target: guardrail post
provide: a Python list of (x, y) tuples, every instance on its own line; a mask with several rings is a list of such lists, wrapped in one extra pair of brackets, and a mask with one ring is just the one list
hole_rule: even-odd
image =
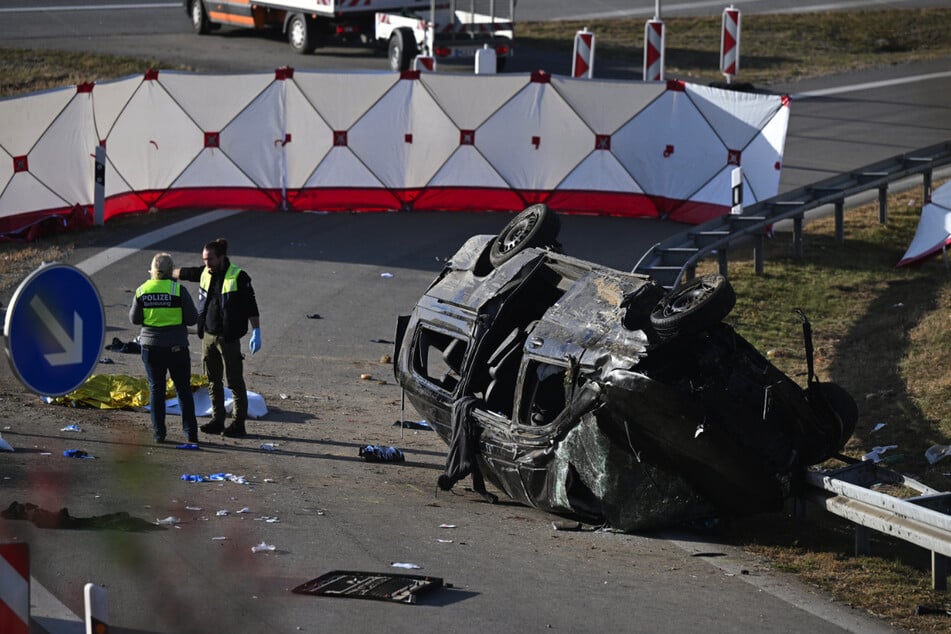
[(765, 239), (763, 233), (758, 233), (754, 240), (754, 245), (753, 249), (754, 253), (754, 270), (756, 275), (762, 275), (764, 270), (765, 244)]
[(803, 219), (802, 215), (797, 217), (793, 218), (793, 226), (794, 258), (797, 260), (801, 260), (803, 255), (802, 247), (803, 229)]
[(948, 557), (932, 550), (932, 586), (935, 591), (947, 591), (948, 561)]
[(836, 242), (840, 244), (844, 242), (844, 200), (839, 200), (834, 203), (835, 235)]
[(888, 207), (887, 198), (888, 187), (887, 184), (879, 187), (879, 212), (880, 224), (887, 224)]
[(718, 259), (719, 271), (720, 275), (728, 278), (728, 255), (726, 249), (722, 249), (718, 251)]
[(926, 204), (931, 201), (932, 195), (932, 178), (933, 174), (931, 170), (926, 170), (928, 171), (923, 172), (923, 204)]

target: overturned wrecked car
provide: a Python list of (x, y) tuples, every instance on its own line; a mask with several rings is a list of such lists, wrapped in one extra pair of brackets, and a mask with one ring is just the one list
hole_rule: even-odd
[(698, 519), (746, 515), (780, 508), (785, 499), (796, 494), (806, 468), (838, 454), (853, 431), (858, 413), (854, 401), (842, 388), (813, 376), (810, 323), (802, 314), (809, 373), (805, 390), (784, 374), (723, 320), (734, 306), (736, 294), (724, 276), (702, 276), (668, 293), (648, 277), (607, 268), (559, 253), (557, 216), (543, 205), (533, 205), (513, 218), (498, 236), (478, 235), (469, 239), (454, 255), (408, 316), (399, 319), (393, 370), (408, 400), (449, 445), (446, 473), (438, 479), (444, 490), (471, 473), (475, 490), (492, 499), (484, 487), (483, 476), (514, 500), (557, 514), (626, 531), (646, 530)]

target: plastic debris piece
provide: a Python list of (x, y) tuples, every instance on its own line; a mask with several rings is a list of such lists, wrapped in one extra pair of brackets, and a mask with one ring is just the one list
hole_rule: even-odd
[(287, 394), (282, 393), (278, 396), (283, 400), (285, 400), (289, 398)]
[(200, 446), (196, 443), (185, 443), (176, 446), (176, 449), (183, 450), (200, 450)]
[(928, 448), (925, 452), (925, 456), (929, 463), (930, 464), (934, 464), (947, 456), (951, 455), (951, 446), (945, 445), (937, 445), (937, 444)]
[(448, 529), (456, 528), (457, 526), (453, 524), (441, 524), (439, 527), (439, 528)]
[(10, 452), (15, 452), (14, 448), (5, 440), (0, 436), (0, 450)]
[(184, 474), (180, 477), (183, 481), (194, 482), (203, 482), (206, 480), (203, 476), (196, 474)]
[(879, 423), (875, 425), (875, 426), (872, 430), (872, 432), (876, 432), (880, 430), (886, 426), (886, 423)]
[(229, 481), (234, 482), (240, 484), (248, 484), (244, 476), (236, 476), (232, 474), (228, 473), (215, 473), (217, 474), (212, 474), (206, 477), (210, 481)]
[(238, 514), (241, 514), (250, 513), (250, 511), (249, 507), (244, 507), (235, 512)]
[(392, 562), (390, 566), (396, 568), (413, 569), (421, 569), (421, 566), (412, 563), (408, 563)]
[(83, 430), (76, 424), (70, 424), (60, 430), (60, 431), (67, 432), (82, 432)]
[(173, 516), (169, 516), (163, 519), (156, 519), (156, 525), (176, 525), (182, 522), (179, 518)]
[(251, 551), (253, 553), (276, 551), (276, 546), (268, 544), (262, 541), (261, 543), (255, 546), (252, 546)]
[(373, 378), (371, 374), (367, 373), (363, 373), (359, 376), (361, 380), (370, 380)]
[(63, 452), (64, 457), (76, 458), (93, 459), (96, 458), (85, 451), (86, 450), (75, 449), (68, 449)]
[(189, 511), (195, 511), (195, 512), (204, 510), (201, 508), (203, 507), (190, 506), (186, 506), (185, 509)]
[(213, 542), (214, 541), (224, 541), (228, 539), (226, 536), (216, 536), (211, 538)]
[(388, 279), (393, 277), (393, 274), (388, 272), (383, 272), (385, 273), (381, 273), (381, 277), (384, 278)]
[(225, 516), (229, 515), (229, 511), (225, 509), (221, 509), (223, 510), (219, 510), (216, 512), (216, 516)]
[(882, 461), (884, 453), (892, 449), (897, 449), (899, 445), (888, 445), (886, 446), (876, 446), (869, 452), (863, 456), (863, 460), (867, 461), (871, 461), (876, 463)]
[(436, 539), (437, 543), (454, 543), (454, 540), (450, 539)]
[(102, 364), (114, 364), (114, 362), (112, 359), (107, 357), (102, 357), (104, 358), (99, 359), (99, 363)]
[(277, 449), (278, 445), (274, 443), (267, 442), (260, 445), (260, 449), (266, 451), (274, 451)]
[(401, 462), (405, 461), (405, 456), (401, 450), (391, 446), (387, 447), (372, 445), (367, 445), (359, 449), (359, 454), (366, 462)]

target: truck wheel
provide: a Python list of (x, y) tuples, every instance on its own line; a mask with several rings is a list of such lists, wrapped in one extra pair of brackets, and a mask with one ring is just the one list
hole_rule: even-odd
[(210, 29), (210, 25), (204, 8), (202, 0), (191, 0), (189, 8), (189, 13), (191, 20), (193, 30), (196, 34), (203, 35), (209, 33)]
[(669, 294), (656, 305), (650, 314), (651, 324), (660, 339), (670, 339), (678, 336), (699, 333), (719, 322), (729, 314), (735, 304), (736, 298), (735, 292), (726, 277), (718, 274), (712, 274), (696, 278)]
[(304, 15), (298, 14), (294, 14), (290, 19), (287, 25), (287, 35), (289, 44), (294, 51), (299, 54), (307, 54), (312, 53), (316, 45), (316, 35), (310, 21)]
[(417, 46), (415, 38), (411, 29), (407, 27), (399, 27), (392, 32), (389, 42), (388, 49), (388, 56), (391, 70), (401, 72), (409, 70), (413, 60), (417, 54)]
[(541, 203), (530, 206), (521, 212), (507, 224), (491, 244), (489, 258), (492, 265), (497, 267), (528, 247), (543, 247), (556, 244), (560, 225), (557, 215), (549, 209), (547, 205)]

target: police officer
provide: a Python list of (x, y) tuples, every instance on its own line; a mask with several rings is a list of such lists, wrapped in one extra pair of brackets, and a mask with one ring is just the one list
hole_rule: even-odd
[[(248, 349), (254, 355), (262, 346), (259, 312), (249, 274), (231, 263), (227, 255), (228, 242), (220, 238), (207, 243), (203, 248), (202, 257), (205, 267), (184, 267), (173, 271), (174, 279), (199, 282), (197, 332), (202, 341), (202, 363), (209, 382), (209, 390), (212, 402), (212, 421), (201, 426), (201, 431), (210, 434), (221, 434), (227, 437), (240, 438), (246, 436), (245, 423), (248, 411), (248, 396), (243, 374), (243, 358), (240, 339), (248, 332), (249, 322), (253, 330)], [(225, 379), (233, 395), (234, 408), (232, 425), (224, 426), (226, 416), (224, 390)]]
[(141, 353), (149, 384), (151, 421), (154, 441), (164, 443), (166, 436), (166, 375), (170, 376), (175, 387), (181, 408), (183, 430), (188, 443), (198, 444), (198, 431), (193, 394), (190, 385), (191, 373), (187, 326), (196, 324), (199, 315), (188, 291), (172, 279), (173, 261), (168, 252), (154, 255), (150, 270), (150, 279), (137, 288), (129, 313), (130, 323), (142, 326), (139, 338)]

